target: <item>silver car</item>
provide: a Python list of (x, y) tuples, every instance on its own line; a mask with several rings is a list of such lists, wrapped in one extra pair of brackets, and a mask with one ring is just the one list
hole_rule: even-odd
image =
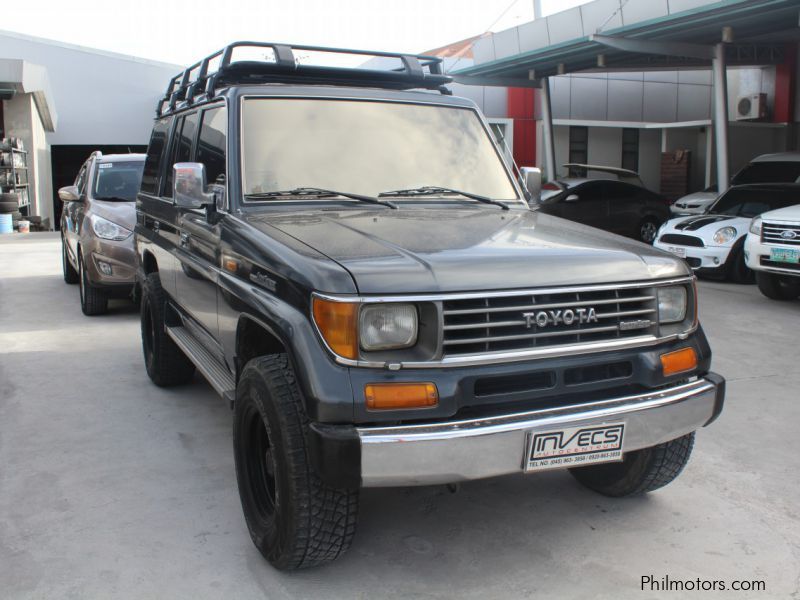
[(61, 188), (58, 193), (64, 204), (61, 218), (62, 260), (64, 279), (67, 283), (79, 283), (81, 308), (85, 315), (96, 315), (106, 312), (109, 298), (131, 296), (135, 281), (135, 258), (132, 233), (136, 220), (135, 202), (141, 179), (145, 158), (144, 154), (126, 154), (104, 155), (96, 150), (83, 165), (73, 185)]

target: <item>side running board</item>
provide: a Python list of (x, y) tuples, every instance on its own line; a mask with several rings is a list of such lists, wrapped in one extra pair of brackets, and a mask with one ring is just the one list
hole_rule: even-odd
[(235, 380), (225, 365), (221, 363), (183, 326), (166, 327), (167, 334), (193, 363), (211, 385), (232, 407), (235, 396)]

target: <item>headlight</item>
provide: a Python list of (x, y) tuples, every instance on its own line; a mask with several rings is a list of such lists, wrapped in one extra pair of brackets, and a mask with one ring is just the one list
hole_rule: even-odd
[(728, 226), (720, 229), (715, 233), (712, 239), (717, 244), (725, 244), (735, 239), (737, 235), (737, 230), (733, 227)]
[(749, 229), (750, 233), (760, 236), (762, 231), (762, 221), (761, 217), (754, 217), (751, 222)]
[(682, 286), (673, 286), (671, 287), (662, 287), (657, 289), (658, 304), (659, 322), (663, 324), (679, 322), (684, 320), (686, 316), (687, 302), (687, 295), (686, 288)]
[(359, 327), (360, 345), (363, 350), (370, 351), (407, 348), (414, 345), (417, 339), (418, 324), (417, 311), (413, 304), (378, 304), (362, 306), (359, 317)]
[(100, 238), (108, 240), (121, 241), (126, 239), (131, 236), (132, 232), (131, 231), (97, 215), (92, 215), (90, 219), (93, 231)]

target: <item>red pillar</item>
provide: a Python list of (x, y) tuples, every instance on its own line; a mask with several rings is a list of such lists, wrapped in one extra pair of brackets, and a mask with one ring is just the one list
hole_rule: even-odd
[(536, 163), (536, 122), (534, 118), (534, 88), (507, 88), (507, 116), (513, 120), (513, 158), (520, 167), (525, 166), (533, 167)]
[(776, 66), (775, 93), (773, 116), (772, 121), (784, 123), (794, 121), (793, 106), (797, 75), (797, 47), (793, 44), (787, 44), (785, 47), (785, 59), (783, 63)]

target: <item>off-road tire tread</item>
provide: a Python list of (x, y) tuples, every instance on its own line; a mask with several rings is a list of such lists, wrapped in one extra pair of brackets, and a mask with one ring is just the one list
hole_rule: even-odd
[[(140, 305), (140, 312), (145, 311), (150, 303), (153, 307), (154, 313), (153, 317), (156, 321), (153, 351), (155, 355), (151, 365), (148, 359), (143, 340), (143, 350), (146, 369), (149, 377), (158, 387), (168, 387), (184, 384), (192, 380), (196, 367), (167, 334), (164, 327), (164, 318), (167, 296), (161, 285), (158, 273), (150, 273), (142, 283), (142, 301)], [(149, 303), (144, 301), (145, 295), (149, 296)], [(144, 321), (143, 314), (141, 320), (143, 326)], [(142, 329), (143, 339), (145, 334)]]
[[(597, 477), (597, 473), (602, 473), (606, 465), (600, 465), (571, 469), (572, 475), (585, 486), (603, 495), (614, 497), (634, 496), (654, 491), (672, 482), (682, 471), (688, 462), (694, 445), (695, 432), (653, 447), (637, 451), (624, 475), (620, 477), (611, 477), (604, 481), (602, 477)], [(612, 463), (611, 468), (618, 466)]]
[[(338, 489), (324, 483), (311, 465), (309, 459), (307, 436), (309, 421), (294, 373), (285, 354), (257, 357), (248, 362), (242, 374), (242, 380), (255, 376), (260, 377), (268, 389), (280, 421), (278, 425), (282, 433), (289, 469), (295, 534), (291, 550), (271, 562), (276, 568), (287, 571), (317, 566), (335, 560), (350, 548), (356, 529), (359, 495), (358, 489)], [(264, 406), (259, 406), (260, 414), (265, 415)], [(251, 529), (254, 541), (258, 547), (257, 537)], [(266, 557), (266, 549), (259, 548)]]

